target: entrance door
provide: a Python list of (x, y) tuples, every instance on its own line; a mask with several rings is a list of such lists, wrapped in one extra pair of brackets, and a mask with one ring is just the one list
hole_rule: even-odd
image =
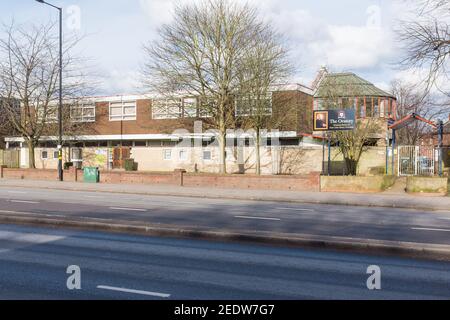
[(126, 147), (117, 147), (113, 149), (113, 169), (123, 169), (124, 167), (124, 160), (129, 159), (130, 157), (130, 148)]

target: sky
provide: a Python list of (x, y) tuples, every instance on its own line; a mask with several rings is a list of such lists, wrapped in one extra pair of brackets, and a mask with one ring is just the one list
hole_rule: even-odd
[[(407, 7), (405, 0), (247, 0), (259, 9), (261, 17), (272, 23), (277, 30), (285, 36), (298, 70), (291, 81), (310, 85), (321, 66), (327, 66), (332, 72), (354, 72), (384, 89), (388, 89), (391, 81), (397, 78), (412, 77), (409, 73), (397, 69), (400, 49), (396, 45), (394, 30), (399, 20), (404, 17)], [(146, 42), (157, 39), (157, 28), (164, 23), (171, 23), (174, 4), (195, 2), (195, 0), (47, 0), (53, 4), (64, 8), (64, 33), (80, 35), (82, 39), (77, 48), (78, 54), (89, 58), (90, 64), (101, 78), (95, 93), (108, 95), (137, 93), (141, 91), (139, 71), (145, 60), (142, 48)], [(9, 23), (13, 20), (18, 24), (37, 22), (57, 21), (57, 11), (33, 0), (0, 0), (0, 22)], [(244, 4), (244, 0), (234, 0)]]

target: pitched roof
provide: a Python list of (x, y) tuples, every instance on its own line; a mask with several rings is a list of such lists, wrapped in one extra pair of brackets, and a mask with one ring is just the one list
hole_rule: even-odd
[(360, 77), (353, 73), (331, 73), (324, 76), (317, 89), (314, 96), (317, 98), (344, 97), (359, 96), (390, 97), (395, 98), (393, 95), (377, 87), (368, 81)]

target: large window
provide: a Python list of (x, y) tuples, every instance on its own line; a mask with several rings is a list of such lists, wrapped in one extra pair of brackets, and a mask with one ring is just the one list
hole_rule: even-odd
[(272, 115), (272, 94), (268, 93), (267, 95), (257, 97), (255, 96), (240, 96), (235, 99), (235, 110), (236, 116), (244, 116), (265, 115), (269, 116)]
[(58, 121), (58, 107), (57, 105), (53, 105), (45, 107), (41, 106), (37, 106), (36, 110), (38, 121), (44, 121), (44, 117), (45, 118), (45, 122), (49, 123), (53, 123)]
[(199, 109), (198, 116), (201, 118), (207, 118), (212, 117), (213, 112), (212, 112), (216, 107), (217, 102), (214, 98), (208, 97), (202, 97), (204, 98), (199, 98)]
[(121, 102), (111, 102), (109, 108), (110, 121), (123, 121), (136, 120), (136, 101), (123, 101)]
[(183, 98), (183, 117), (197, 117), (197, 98), (193, 97), (185, 97), (187, 98)]
[(83, 105), (71, 106), (70, 110), (70, 114), (72, 121), (77, 122), (95, 122), (95, 105), (87, 104), (89, 105)]
[(180, 118), (182, 114), (182, 99), (174, 98), (176, 99), (156, 99), (152, 101), (152, 119), (173, 119)]
[(184, 117), (186, 118), (197, 117), (197, 98), (193, 97), (186, 97), (182, 98), (158, 99), (152, 100), (152, 119), (174, 119)]

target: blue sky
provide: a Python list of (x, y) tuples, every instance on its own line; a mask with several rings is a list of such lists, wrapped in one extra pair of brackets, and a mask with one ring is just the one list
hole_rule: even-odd
[[(333, 71), (353, 71), (385, 89), (394, 78), (404, 74), (397, 71), (394, 63), (398, 57), (398, 50), (392, 30), (401, 13), (405, 11), (404, 0), (248, 0), (259, 8), (262, 17), (272, 22), (276, 28), (288, 38), (293, 60), (297, 62), (299, 70), (293, 81), (309, 85), (321, 65), (326, 65)], [(48, 0), (52, 3), (63, 7), (65, 11), (64, 33), (74, 33), (85, 36), (77, 48), (83, 55), (93, 59), (97, 74), (103, 75), (102, 84), (96, 91), (100, 94), (117, 94), (138, 92), (139, 67), (143, 61), (142, 45), (155, 37), (158, 26), (171, 21), (171, 11), (175, 2), (189, 3), (196, 0), (89, 0)], [(27, 23), (31, 21), (43, 22), (58, 18), (55, 10), (31, 0), (1, 0), (0, 5), (0, 20), (6, 24), (13, 19), (17, 23)]]

